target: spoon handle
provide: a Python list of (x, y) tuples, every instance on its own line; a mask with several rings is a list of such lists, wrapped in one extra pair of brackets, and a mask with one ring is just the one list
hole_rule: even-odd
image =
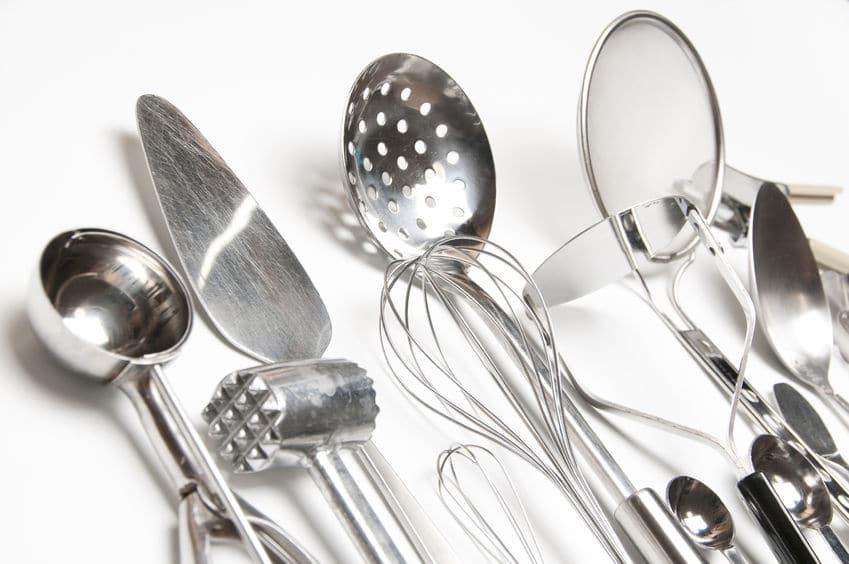
[(832, 550), (839, 560), (841, 562), (845, 564), (849, 564), (849, 553), (846, 548), (834, 532), (829, 524), (820, 528), (819, 530), (824, 539), (827, 541)]
[(152, 443), (167, 471), (182, 497), (196, 491), (211, 497), (210, 501), (220, 508), (222, 513), (232, 522), (254, 564), (271, 564), (271, 560), (241, 507), (216, 466), (185, 411), (179, 403), (161, 367), (156, 365), (151, 367), (132, 367), (127, 370), (134, 372), (120, 375), (120, 388), (131, 400)]
[(750, 561), (739, 551), (733, 546), (729, 547), (721, 550), (721, 553), (725, 556), (726, 560), (732, 564), (750, 564)]
[(765, 534), (777, 559), (784, 564), (817, 564), (819, 560), (794, 519), (787, 510), (776, 493), (774, 488), (765, 475), (760, 472), (755, 472), (743, 478), (737, 483), (737, 487)]

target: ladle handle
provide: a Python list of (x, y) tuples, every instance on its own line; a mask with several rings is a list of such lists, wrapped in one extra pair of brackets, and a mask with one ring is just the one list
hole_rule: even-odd
[(737, 487), (765, 534), (777, 559), (784, 564), (819, 564), (819, 560), (794, 519), (787, 510), (772, 485), (764, 474), (760, 472), (755, 472), (743, 478), (737, 483)]
[(129, 367), (126, 373), (120, 376), (118, 382), (121, 389), (132, 401), (153, 446), (182, 497), (190, 494), (198, 488), (202, 488), (210, 500), (234, 526), (247, 552), (255, 564), (273, 564), (239, 504), (217, 468), (185, 411), (179, 403), (160, 366), (156, 365), (151, 367)]

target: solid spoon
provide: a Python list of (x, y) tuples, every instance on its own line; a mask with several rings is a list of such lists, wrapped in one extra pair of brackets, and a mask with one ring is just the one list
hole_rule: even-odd
[[(34, 285), (31, 290), (28, 313), (35, 333), (52, 353), (67, 366), (100, 382), (117, 386), (131, 399), (146, 431), (181, 498), (181, 515), (190, 504), (200, 506), (198, 500), (217, 505), (217, 512), (228, 518), (254, 563), (270, 564), (270, 559), (239, 502), (222, 477), (167, 380), (161, 365), (174, 358), (189, 335), (193, 316), (187, 290), (178, 276), (166, 262), (145, 246), (118, 233), (95, 229), (81, 229), (63, 233), (52, 239), (42, 253)], [(199, 525), (196, 531), (180, 530), (181, 550), (185, 561), (206, 562), (196, 548), (207, 543)]]
[(678, 476), (669, 483), (667, 489), (667, 500), (673, 513), (690, 533), (698, 544), (721, 552), (729, 562), (740, 564), (749, 562), (734, 546), (734, 523), (730, 512), (716, 493), (700, 480), (687, 476)]
[(829, 382), (829, 370), (832, 348), (833, 333), (831, 316), (817, 265), (804, 232), (789, 202), (777, 187), (767, 184), (759, 190), (752, 213), (752, 228), (749, 259), (751, 293), (757, 309), (760, 325), (773, 351), (792, 376), (824, 397), (833, 406), (840, 406), (849, 415), (849, 402), (835, 392)]
[(763, 472), (772, 483), (787, 509), (802, 526), (819, 531), (841, 562), (849, 563), (849, 553), (831, 528), (833, 510), (829, 493), (818, 472), (801, 452), (791, 444), (773, 435), (759, 435), (753, 443), (751, 450), (751, 461), (756, 471)]
[[(490, 146), (479, 115), (461, 87), (442, 69), (422, 57), (401, 53), (383, 56), (367, 66), (358, 76), (350, 93), (343, 122), (341, 153), (343, 177), (350, 204), (375, 243), (394, 259), (414, 258), (446, 236), (467, 235), (485, 240), (490, 233), (496, 198), (494, 165)], [(565, 417), (575, 441), (605, 491), (618, 504), (615, 517), (635, 546), (653, 561), (703, 561), (692, 541), (652, 489), (636, 489), (566, 394), (562, 399)], [(499, 320), (498, 333), (507, 332), (509, 338), (521, 339), (521, 331), (509, 316), (492, 306), (493, 300), (463, 272), (455, 272), (455, 283), (487, 309), (486, 315)], [(508, 342), (507, 350), (517, 349)]]

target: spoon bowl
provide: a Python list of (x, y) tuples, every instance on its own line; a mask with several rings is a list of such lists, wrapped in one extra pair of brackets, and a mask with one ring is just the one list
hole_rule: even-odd
[(829, 525), (834, 514), (828, 491), (820, 475), (803, 454), (789, 443), (772, 435), (760, 435), (753, 443), (751, 450), (751, 460), (756, 471), (762, 472), (769, 478), (789, 512), (805, 527), (818, 529)]
[(722, 550), (732, 547), (734, 538), (734, 526), (732, 517), (730, 512), (715, 492), (699, 480), (688, 476), (678, 476), (670, 482), (667, 489), (667, 497), (669, 505), (673, 513), (690, 533), (697, 543), (711, 549)]
[(817, 264), (803, 229), (786, 197), (776, 186), (767, 183), (759, 190), (755, 200), (751, 221), (751, 237), (749, 259), (751, 293), (757, 309), (760, 325), (774, 353), (793, 377), (827, 397), (835, 395), (828, 380), (833, 334), (831, 315)]
[(395, 258), (407, 258), (419, 255), (433, 243), (447, 236), (470, 235), (486, 240), (491, 227), (495, 203), (495, 170), (488, 138), (474, 106), (461, 88), (445, 71), (426, 59), (410, 54), (397, 53), (384, 56), (370, 63), (357, 78), (350, 93), (344, 119), (341, 152), (343, 178), (352, 208), (357, 211), (359, 220), (375, 241), (387, 254)]
[(129, 364), (159, 364), (174, 358), (189, 335), (192, 322), (192, 310), (186, 288), (172, 268), (145, 246), (121, 234), (99, 229), (80, 229), (60, 234), (48, 243), (41, 257), (29, 305), (32, 324), (36, 333), (54, 355), (71, 368), (102, 382), (112, 381)]

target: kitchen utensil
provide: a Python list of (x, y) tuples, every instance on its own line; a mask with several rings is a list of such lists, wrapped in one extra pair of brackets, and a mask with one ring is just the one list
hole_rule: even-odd
[[(616, 18), (600, 35), (589, 58), (585, 71), (579, 107), (579, 140), (587, 179), (598, 209), (606, 217), (640, 203), (669, 195), (683, 196), (693, 203), (705, 218), (731, 233), (732, 241), (744, 237), (748, 231), (749, 209), (759, 186), (765, 182), (726, 165), (720, 109), (709, 75), (696, 49), (680, 29), (664, 17), (650, 11), (633, 11)], [(783, 185), (789, 195), (831, 199), (840, 189), (821, 186)], [(667, 249), (658, 249), (658, 259), (672, 260), (686, 255), (694, 247), (695, 239), (677, 240)]]
[(849, 474), (849, 463), (842, 457), (830, 432), (818, 413), (805, 397), (792, 386), (782, 382), (774, 385), (774, 391), (779, 409), (783, 417), (794, 430), (816, 454)]
[(473, 541), (487, 561), (498, 564), (508, 562), (514, 564), (524, 563), (541, 564), (544, 560), (533, 528), (522, 500), (504, 465), (494, 452), (480, 445), (466, 444), (455, 446), (441, 453), (437, 462), (440, 496), (444, 504)]
[[(560, 373), (559, 361), (546, 312), (538, 313), (521, 292), (530, 279), (513, 256), (491, 242), (481, 251), (482, 239), (472, 237), (468, 245), (461, 244), (464, 237), (458, 236), (433, 245), (421, 256), (391, 263), (387, 272), (381, 299), (381, 341), (388, 366), (401, 387), (431, 412), (506, 448), (530, 464), (550, 480), (573, 505), (613, 560), (626, 560), (573, 452), (573, 434), (567, 423), (569, 397), (562, 388), (566, 379), (548, 376)], [(694, 545), (667, 510), (657, 511), (658, 496), (649, 488), (637, 492), (617, 466), (615, 478), (631, 491), (614, 500), (614, 518), (644, 557), (665, 562), (686, 562), (703, 560)], [(455, 272), (463, 272), (481, 284), (469, 292), (465, 282), (458, 282)], [(515, 339), (506, 337), (512, 327), (519, 331)], [(542, 361), (529, 352), (543, 351)], [(653, 538), (654, 548), (645, 546)]]
[[(181, 499), (181, 552), (184, 561), (207, 562), (190, 543), (204, 546), (210, 534), (208, 528), (215, 522), (233, 529), (255, 563), (271, 562), (247, 516), (210, 457), (167, 380), (161, 365), (175, 357), (188, 336), (192, 321), (192, 309), (186, 288), (171, 267), (151, 250), (126, 236), (100, 229), (80, 229), (60, 234), (49, 242), (42, 254), (29, 303), (29, 316), (35, 332), (50, 351), (68, 367), (104, 384), (115, 385), (130, 398), (150, 439)], [(292, 555), (301, 562), (313, 562), (306, 554), (298, 550)], [(284, 533), (282, 541), (297, 550), (297, 545), (286, 541)]]
[[(658, 250), (673, 248), (674, 242), (691, 238), (684, 231), (691, 228), (696, 239), (713, 259), (717, 269), (741, 306), (747, 322), (743, 350), (738, 368), (722, 357), (725, 362), (722, 383), (731, 395), (731, 407), (725, 441), (721, 440), (708, 433), (633, 408), (609, 401), (585, 389), (575, 377), (572, 385), (588, 403), (599, 409), (610, 410), (676, 431), (718, 447), (733, 461), (742, 477), (738, 482), (738, 488), (767, 536), (776, 555), (784, 562), (814, 561), (813, 552), (765, 478), (757, 473), (749, 474), (737, 451), (733, 437), (738, 403), (749, 401), (745, 392), (750, 388), (743, 377), (755, 329), (755, 309), (743, 285), (725, 257), (724, 251), (712, 234), (705, 220), (695, 206), (680, 196), (670, 196), (639, 205), (601, 221), (578, 235), (546, 260), (532, 276), (546, 304), (555, 305), (572, 300), (601, 286), (622, 279), (631, 273), (637, 282), (636, 293), (674, 333), (699, 331), (682, 310), (674, 310), (675, 319), (661, 310), (643, 272), (653, 266)], [(673, 285), (673, 293), (684, 270), (680, 267)], [(694, 255), (684, 265), (692, 262)]]
[(667, 500), (672, 511), (699, 544), (711, 549), (719, 550), (729, 562), (742, 564), (748, 562), (744, 555), (738, 551), (734, 545), (734, 525), (731, 513), (716, 493), (705, 484), (695, 478), (688, 476), (678, 476), (669, 482), (667, 489)]
[(331, 323), (323, 302), (302, 265), (255, 200), (217, 152), (187, 118), (165, 99), (145, 94), (138, 99), (136, 110), (139, 130), (158, 200), (181, 265), (201, 306), (224, 339), (246, 354), (265, 362), (321, 356), (330, 341)]
[[(178, 109), (162, 98), (149, 95), (140, 97), (137, 106), (139, 128), (157, 194), (178, 254), (203, 309), (209, 313), (226, 341), (261, 362), (298, 360), (308, 356), (321, 356), (330, 340), (331, 326), (323, 301), (295, 256), (254, 199), (204, 137)], [(343, 478), (349, 482), (356, 478), (381, 493), (382, 521), (358, 519), (355, 525), (363, 527), (353, 540), (363, 549), (362, 539), (386, 539), (390, 532), (404, 531), (404, 538), (396, 536), (391, 542), (406, 554), (415, 552), (422, 561), (450, 562), (457, 557), (377, 448), (368, 440), (360, 453), (339, 471), (353, 473)]]
[[(495, 202), (495, 173), (491, 151), (480, 117), (459, 85), (439, 67), (416, 55), (397, 53), (376, 59), (359, 74), (350, 92), (343, 122), (341, 153), (342, 174), (350, 204), (375, 243), (393, 258), (410, 259), (421, 256), (430, 246), (446, 236), (463, 235), (462, 245), (481, 248), (490, 230)], [(549, 400), (559, 402), (572, 440), (607, 494), (620, 505), (619, 519), (626, 536), (648, 557), (657, 561), (700, 560), (695, 547), (653, 491), (643, 489), (638, 493), (569, 398), (551, 390)], [(523, 333), (514, 316), (493, 306), (493, 301), (461, 269), (451, 275), (456, 291), (463, 291), (482, 305), (507, 350), (528, 352), (527, 343), (517, 342)], [(535, 349), (531, 363), (543, 372), (550, 367), (543, 353)], [(612, 553), (618, 552), (604, 532), (605, 524), (592, 525)], [(592, 522), (593, 510), (582, 512)], [(539, 379), (536, 369), (531, 377)]]
[[(654, 190), (694, 194), (696, 207), (711, 218), (725, 166), (719, 112), (711, 111), (716, 101), (707, 75), (685, 36), (665, 18), (650, 12), (628, 12), (609, 25), (596, 45), (585, 76), (581, 113), (581, 142), (585, 171), (598, 206), (606, 212), (629, 201), (640, 202)], [(651, 232), (654, 228), (668, 231), (675, 226), (654, 213), (642, 219), (627, 211), (589, 228), (558, 249), (533, 273), (548, 307), (569, 301), (632, 273), (636, 279), (636, 290), (704, 371), (731, 394), (740, 380), (742, 384), (741, 404), (757, 425), (765, 431), (801, 444), (801, 440), (748, 382), (739, 379), (738, 370), (688, 316), (677, 295), (680, 281), (695, 258), (693, 251), (703, 231), (696, 228), (690, 235), (671, 238)], [(664, 119), (654, 119), (652, 112), (642, 109), (644, 120), (611, 107), (616, 103), (597, 104), (592, 100), (605, 93), (616, 101), (617, 92), (629, 92), (630, 83), (622, 84), (621, 73), (637, 82), (636, 90), (651, 108), (654, 103), (654, 81), (645, 79), (644, 68), (665, 69), (676, 56), (680, 60), (661, 76), (677, 73), (686, 78), (658, 89), (675, 91), (676, 96), (693, 96), (693, 100), (668, 102), (681, 110)], [(664, 139), (672, 157), (635, 159), (625, 151), (628, 136), (642, 140), (635, 144), (653, 146), (646, 139)], [(823, 477), (840, 511), (849, 514), (849, 490), (822, 467)], [(648, 276), (676, 258), (682, 258), (669, 288), (651, 290), (657, 276)], [(709, 179), (691, 179), (689, 174), (704, 162), (714, 163)], [(601, 110), (620, 112), (623, 122), (611, 123)], [(660, 240), (665, 246), (645, 247), (646, 233), (649, 241)], [(629, 128), (652, 126), (637, 133), (624, 131)], [(697, 126), (700, 130), (697, 142), (691, 139)], [(613, 64), (623, 58), (635, 65)], [(633, 191), (631, 185), (645, 187), (644, 191)], [(603, 121), (591, 126), (596, 114)], [(691, 114), (686, 128), (679, 124)], [(676, 143), (669, 142), (669, 137), (678, 135)], [(811, 459), (820, 470), (821, 462)]]
[(828, 491), (819, 474), (802, 452), (786, 441), (771, 435), (760, 435), (752, 444), (751, 455), (753, 466), (767, 475), (787, 508), (801, 525), (819, 531), (841, 562), (849, 562), (849, 553), (830, 527), (833, 514), (832, 506)]
[(849, 402), (834, 390), (829, 382), (829, 369), (831, 357), (833, 334), (829, 309), (818, 268), (802, 228), (791, 206), (778, 188), (768, 184), (762, 187), (758, 193), (752, 215), (752, 230), (749, 259), (751, 293), (758, 310), (760, 325), (774, 353), (794, 378), (814, 390), (834, 407), (842, 408), (844, 416), (849, 416)]
[(257, 472), (270, 467), (275, 462), (306, 467), (366, 559), (372, 562), (413, 562), (418, 557), (393, 539), (403, 538), (404, 530), (393, 531), (383, 524), (393, 520), (379, 514), (382, 504), (379, 492), (369, 480), (356, 479), (356, 466), (351, 463), (372, 434), (378, 409), (371, 380), (363, 369), (353, 363), (342, 360), (309, 360), (261, 366), (232, 373), (220, 383), (203, 414), (210, 427), (209, 435), (218, 444), (218, 452), (238, 472)]

